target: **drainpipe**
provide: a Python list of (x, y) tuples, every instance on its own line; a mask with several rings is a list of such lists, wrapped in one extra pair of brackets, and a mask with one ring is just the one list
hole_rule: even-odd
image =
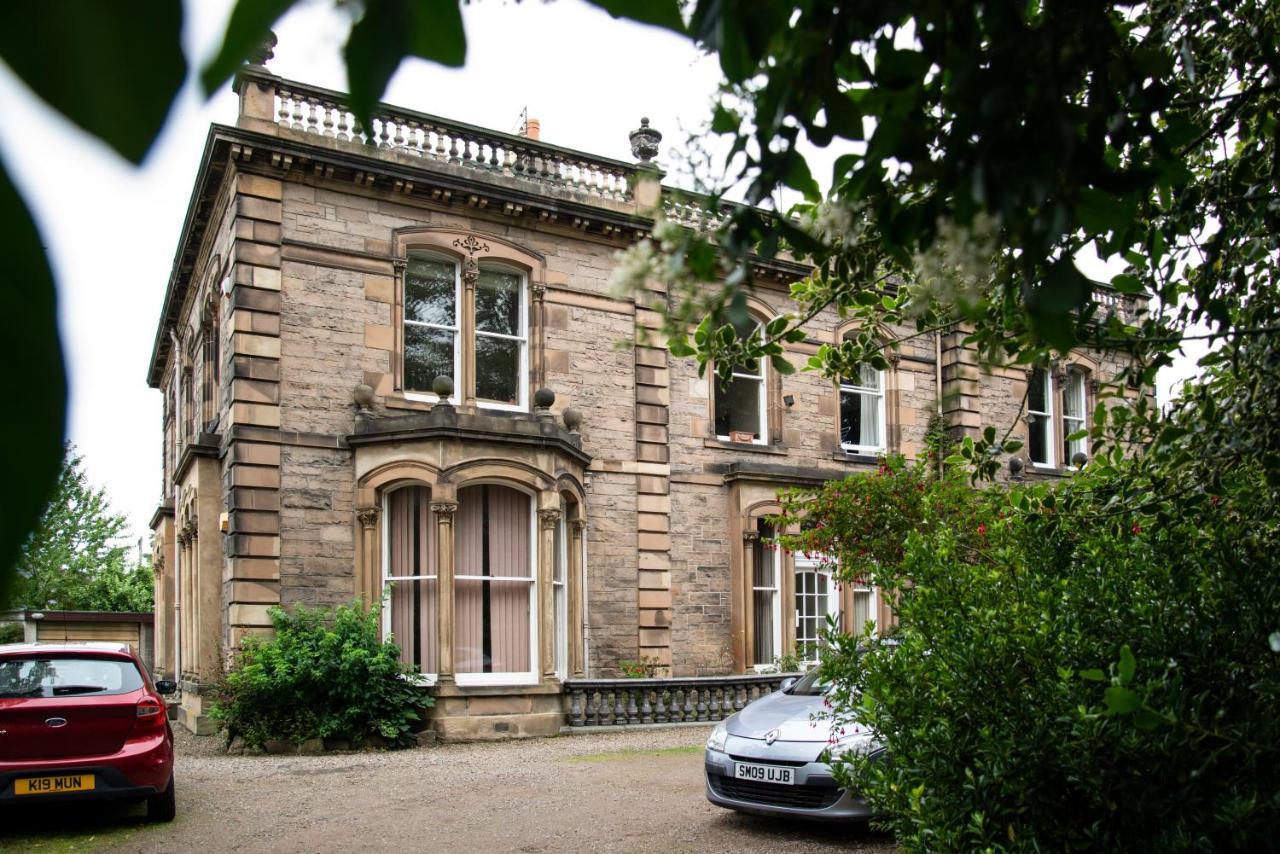
[[(180, 698), (182, 682), (182, 627), (181, 622), (182, 590), (182, 550), (178, 541), (179, 488), (175, 476), (171, 486), (174, 511), (174, 550), (173, 554), (174, 574), (173, 586), (174, 594), (172, 603), (174, 648), (174, 680), (178, 685)], [(173, 409), (174, 413), (174, 459), (175, 471), (170, 471), (170, 477), (174, 476), (179, 455), (178, 450), (180, 427), (182, 423), (182, 395), (176, 391), (176, 386), (171, 384), (168, 393), (174, 393)], [(177, 370), (180, 348), (178, 338), (171, 328), (169, 332), (174, 355), (175, 375), (177, 383), (181, 383), (181, 372)]]

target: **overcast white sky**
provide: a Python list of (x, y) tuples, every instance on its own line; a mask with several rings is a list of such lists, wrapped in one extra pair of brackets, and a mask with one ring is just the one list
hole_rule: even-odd
[[(61, 328), (69, 365), (71, 392), (69, 436), (84, 456), (91, 481), (106, 486), (114, 507), (128, 515), (135, 537), (148, 536), (147, 523), (160, 498), (161, 396), (145, 382), (156, 323), (209, 123), (235, 123), (236, 98), (227, 88), (206, 102), (190, 79), (162, 136), (141, 168), (136, 170), (40, 103), (0, 64), (0, 148), (41, 227), (59, 284)], [(656, 29), (617, 21), (578, 0), (552, 2), (475, 2), (463, 7), (469, 41), (466, 68), (452, 71), (415, 59), (404, 63), (385, 96), (388, 102), (500, 130), (513, 131), (524, 108), (541, 121), (543, 140), (621, 159), (631, 159), (627, 134), (644, 115), (664, 134), (665, 164), (675, 162), (671, 149), (704, 123), (719, 77), (715, 60), (702, 56), (685, 40)], [(294, 11), (275, 28), (280, 40), (269, 68), (284, 77), (338, 90), (347, 88), (339, 51), (348, 24), (329, 2), (313, 2)], [(186, 50), (196, 69), (218, 48), (231, 0), (187, 2)], [(815, 177), (826, 187), (833, 153), (820, 152), (814, 164)]]

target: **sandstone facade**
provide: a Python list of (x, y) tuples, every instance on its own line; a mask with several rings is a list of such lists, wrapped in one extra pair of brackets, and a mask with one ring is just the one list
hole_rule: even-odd
[[(769, 557), (758, 545), (759, 520), (777, 508), (776, 490), (870, 470), (876, 458), (844, 451), (840, 441), (840, 391), (817, 375), (765, 373), (765, 422), (760, 443), (716, 437), (714, 382), (652, 340), (657, 317), (607, 287), (619, 251), (649, 231), (665, 197), (652, 167), (594, 158), (503, 134), (476, 135), (423, 114), (406, 112), (381, 119), (379, 146), (341, 137), (346, 114), (305, 88), (251, 68), (240, 77), (241, 115), (236, 127), (212, 127), (162, 315), (149, 382), (166, 394), (164, 485), (157, 517), (157, 670), (183, 679), (184, 723), (202, 726), (201, 687), (214, 677), (224, 654), (248, 634), (269, 631), (268, 606), (327, 605), (383, 598), (389, 562), (388, 494), (410, 482), (428, 488), (432, 510), (424, 528), (439, 591), (464, 582), (466, 555), (459, 531), (472, 485), (506, 486), (530, 497), (531, 629), (529, 676), (506, 684), (459, 671), (461, 618), (450, 596), (435, 598), (437, 729), (458, 737), (555, 731), (560, 723), (559, 691), (564, 679), (617, 675), (624, 661), (647, 661), (676, 676), (740, 673), (760, 663), (756, 637), (767, 630), (754, 599), (760, 561), (774, 560), (775, 657), (795, 654), (796, 568), (790, 556)], [(460, 356), (454, 405), (405, 387), (405, 263), (419, 251), (454, 260), (464, 280), (473, 268), (511, 269), (523, 277), (523, 404), (496, 412), (474, 397), (475, 356)], [(914, 338), (883, 375), (884, 452), (919, 455), (930, 416), (939, 410), (957, 434), (1017, 420), (1028, 378), (1022, 369), (982, 374), (958, 335)], [(762, 265), (750, 308), (762, 320), (790, 310), (786, 288), (804, 269), (781, 261)], [(796, 365), (847, 332), (833, 312), (813, 320), (808, 340), (791, 346), (786, 356)], [(1107, 383), (1116, 367), (1080, 357), (1091, 381)], [(855, 593), (844, 589), (838, 606), (851, 626)], [(474, 305), (474, 282), (460, 288), (459, 313)], [(532, 396), (539, 387), (554, 391), (554, 403), (540, 410)], [(1057, 476), (1062, 465), (1030, 474)]]

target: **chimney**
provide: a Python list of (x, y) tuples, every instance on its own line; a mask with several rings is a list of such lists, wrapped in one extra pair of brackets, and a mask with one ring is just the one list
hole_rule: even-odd
[(540, 140), (540, 121), (532, 118), (528, 118), (525, 123), (523, 135), (527, 138), (534, 140)]

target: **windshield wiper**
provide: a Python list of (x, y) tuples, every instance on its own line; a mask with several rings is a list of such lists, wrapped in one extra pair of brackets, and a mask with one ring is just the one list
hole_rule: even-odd
[(86, 685), (59, 685), (52, 688), (53, 696), (89, 693), (104, 691), (108, 690), (106, 686)]

